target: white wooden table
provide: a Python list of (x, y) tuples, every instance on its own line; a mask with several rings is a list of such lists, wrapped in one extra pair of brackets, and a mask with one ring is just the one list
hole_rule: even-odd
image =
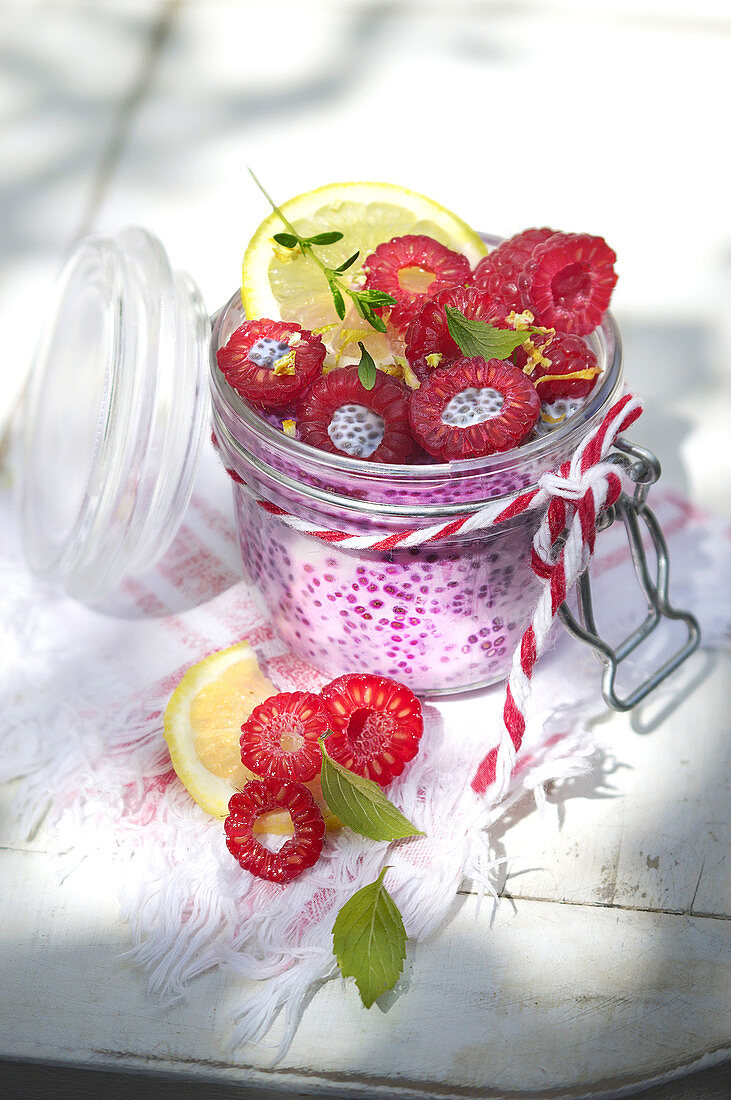
[[(662, 455), (666, 480), (701, 505), (729, 514), (731, 380), (729, 365), (729, 225), (722, 139), (730, 40), (722, 6), (711, 2), (516, 6), (377, 3), (189, 3), (22, 4), (0, 0), (0, 116), (5, 123), (0, 202), (0, 424), (19, 389), (41, 294), (70, 241), (81, 231), (145, 223), (163, 238), (176, 265), (194, 272), (212, 310), (235, 286), (243, 246), (264, 213), (244, 176), (249, 162), (282, 197), (337, 177), (395, 179), (437, 197), (483, 229), (509, 233), (531, 223), (602, 232), (622, 257), (615, 306), (625, 335), (628, 374), (647, 401), (641, 440)], [(589, 780), (554, 794), (544, 817), (518, 813), (502, 839), (511, 870), (498, 908), (461, 892), (449, 928), (415, 951), (397, 991), (367, 1013), (351, 989), (331, 982), (313, 998), (286, 1060), (268, 1072), (266, 1052), (228, 1048), (228, 1011), (241, 1000), (242, 987), (215, 974), (198, 980), (187, 1003), (164, 1007), (147, 996), (145, 976), (121, 957), (129, 938), (115, 911), (121, 865), (112, 858), (51, 857), (42, 832), (27, 845), (0, 848), (0, 1057), (181, 1074), (180, 1081), (236, 1082), (306, 1095), (601, 1095), (715, 1060), (729, 1037), (728, 996), (728, 658), (698, 656), (684, 678), (698, 680), (692, 693), (648, 731), (639, 715), (609, 717), (598, 729), (622, 764), (611, 777), (612, 797), (598, 797)], [(534, 78), (548, 56), (553, 69), (547, 102), (557, 133), (582, 136), (577, 171), (553, 152), (539, 171), (511, 164), (485, 140), (485, 128), (509, 90), (511, 144), (528, 142), (539, 93)], [(13, 791), (0, 792), (5, 814)]]

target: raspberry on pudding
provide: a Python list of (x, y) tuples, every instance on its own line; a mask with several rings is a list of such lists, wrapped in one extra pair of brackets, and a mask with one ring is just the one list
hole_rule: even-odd
[(545, 347), (540, 360), (527, 372), (528, 357), (523, 347), (518, 347), (511, 357), (519, 368), (529, 374), (530, 379), (538, 391), (542, 404), (550, 404), (560, 399), (585, 397), (590, 393), (600, 372), (595, 354), (582, 338), (571, 334), (555, 332)]
[(522, 292), (518, 285), (518, 279), (536, 246), (550, 237), (554, 231), (546, 227), (527, 229), (504, 241), (478, 263), (475, 269), (472, 280), (475, 286), (489, 293), (494, 301), (501, 302), (506, 312), (520, 312), (524, 309)]
[(491, 293), (475, 286), (455, 286), (441, 291), (423, 305), (407, 329), (405, 336), (407, 358), (420, 381), (424, 382), (434, 368), (448, 366), (463, 355), (449, 330), (446, 308), (450, 307), (459, 310), (465, 318), (487, 322), (497, 327), (506, 327), (505, 318), (507, 314), (501, 303), (495, 301)]
[(246, 322), (235, 331), (227, 343), (217, 354), (218, 366), (229, 384), (242, 396), (261, 409), (284, 409), (300, 396), (319, 373), (325, 357), (325, 347), (320, 337), (308, 332), (296, 323), (261, 319)]
[(617, 255), (602, 238), (585, 234), (555, 233), (536, 246), (518, 279), (525, 307), (532, 311), (538, 324), (564, 332), (585, 335), (592, 331), (600, 324), (607, 309), (617, 277), (613, 267)]
[(540, 411), (540, 399), (533, 384), (520, 369), (511, 363), (495, 359), (489, 361), (477, 357), (460, 359), (449, 368), (435, 370), (427, 382), (411, 396), (409, 412), (413, 435), (429, 454), (447, 461), (478, 457), (508, 450), (519, 445), (535, 424)]
[(472, 281), (502, 303), (508, 311), (529, 309), (539, 325), (578, 335), (588, 334), (601, 323), (617, 279), (613, 266), (617, 256), (601, 237), (572, 233), (561, 233), (545, 228), (526, 230), (504, 241), (477, 265)]
[(467, 258), (426, 235), (405, 235), (379, 245), (364, 262), (363, 268), (367, 275), (366, 286), (389, 293), (396, 301), (389, 315), (389, 321), (399, 332), (403, 332), (423, 304), (447, 287), (465, 283), (470, 278), (471, 268)]
[(403, 385), (378, 370), (372, 389), (366, 389), (360, 380), (357, 366), (337, 369), (317, 379), (299, 402), (297, 420), (301, 441), (323, 450), (373, 462), (388, 463), (403, 463), (415, 449), (408, 419), (408, 392)]

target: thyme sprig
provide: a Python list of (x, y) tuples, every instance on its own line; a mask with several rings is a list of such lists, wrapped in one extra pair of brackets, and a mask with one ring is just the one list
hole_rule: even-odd
[(292, 250), (298, 249), (302, 255), (317, 264), (327, 281), (337, 315), (340, 320), (344, 319), (346, 311), (345, 298), (350, 298), (359, 314), (371, 327), (380, 332), (386, 333), (386, 323), (374, 311), (379, 308), (393, 306), (396, 299), (382, 291), (372, 288), (351, 286), (340, 278), (355, 262), (359, 256), (358, 250), (337, 267), (328, 266), (314, 251), (314, 247), (325, 247), (341, 241), (344, 235), (337, 231), (328, 231), (308, 237), (301, 236), (269, 195), (252, 170), (248, 168), (253, 180), (285, 227), (286, 231), (274, 234), (273, 239), (281, 246)]

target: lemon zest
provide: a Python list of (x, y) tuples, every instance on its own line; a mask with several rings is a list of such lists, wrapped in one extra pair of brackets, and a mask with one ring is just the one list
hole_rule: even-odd
[(355, 342), (371, 335), (371, 330), (367, 330), (362, 328), (342, 328), (339, 334), (339, 344), (344, 347), (351, 343)]
[(367, 330), (360, 328), (342, 328), (339, 334), (336, 348), (334, 352), (335, 356), (335, 366), (338, 366), (348, 346), (359, 341), (368, 338), (372, 330)]
[(540, 366), (546, 371), (550, 369), (552, 361), (544, 353), (551, 341), (552, 337), (541, 345), (537, 345), (530, 339), (523, 342), (522, 347), (526, 353), (527, 357), (526, 365), (523, 369), (525, 374), (531, 375), (536, 367)]
[[(550, 369), (552, 360), (544, 354), (555, 336), (555, 330), (541, 327), (534, 329), (534, 335), (527, 338), (521, 345), (527, 356), (527, 360), (523, 370), (526, 375), (530, 376), (539, 365), (546, 371)], [(536, 338), (535, 333), (542, 333), (545, 338), (541, 343)]]
[(291, 350), (280, 358), (275, 364), (273, 368), (273, 374), (276, 376), (295, 375), (295, 351)]
[(597, 376), (600, 372), (599, 367), (590, 367), (583, 370), (570, 373), (553, 375), (545, 375), (535, 380), (535, 386), (545, 382), (560, 380), (590, 380)]
[[(538, 365), (549, 370), (552, 361), (543, 354), (556, 333), (554, 329), (541, 326), (535, 326), (533, 313), (527, 309), (519, 313), (512, 309), (506, 319), (507, 324), (517, 332), (527, 332), (532, 329), (532, 332), (521, 345), (527, 356), (527, 362), (522, 371), (529, 377)], [(541, 344), (536, 339), (536, 334), (544, 334), (546, 338)]]
[(566, 417), (566, 413), (561, 414), (559, 417), (553, 417), (546, 413), (542, 409), (541, 414), (541, 418), (544, 423), (555, 424), (561, 423)]
[(419, 380), (408, 363), (407, 363), (403, 371), (403, 380), (409, 389), (414, 390), (419, 389), (421, 384)]
[(506, 319), (508, 324), (516, 331), (525, 331), (533, 325), (534, 321), (534, 316), (531, 311), (526, 309), (520, 313), (516, 313), (513, 309)]
[(384, 373), (405, 383), (407, 387), (413, 390), (420, 388), (420, 382), (405, 358), (394, 354), (392, 363), (378, 363), (376, 367)]
[(437, 368), (441, 364), (444, 354), (437, 352), (427, 354), (425, 358), (428, 366), (433, 369)]
[(298, 250), (285, 248), (272, 239), (271, 241), (274, 254), (278, 262), (285, 264), (294, 261), (297, 257)]

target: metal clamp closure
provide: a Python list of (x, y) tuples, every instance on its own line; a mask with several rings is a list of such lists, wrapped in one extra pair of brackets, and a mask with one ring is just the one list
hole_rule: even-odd
[[(648, 450), (618, 437), (615, 443), (616, 450), (607, 459), (621, 467), (634, 485), (633, 496), (623, 492), (615, 504), (602, 515), (596, 530), (604, 530), (617, 519), (622, 520), (626, 531), (636, 576), (647, 605), (647, 613), (642, 623), (614, 649), (600, 637), (596, 627), (588, 568), (577, 582), (580, 622), (564, 602), (557, 613), (569, 632), (594, 650), (603, 663), (602, 694), (608, 706), (619, 711), (630, 710), (651, 692), (688, 658), (699, 645), (700, 631), (697, 620), (690, 612), (676, 610), (668, 600), (669, 560), (667, 545), (656, 517), (646, 502), (650, 486), (660, 477), (661, 469), (658, 459)], [(681, 620), (687, 627), (687, 637), (684, 645), (625, 697), (618, 696), (614, 687), (619, 665), (640, 646), (658, 626), (662, 619)], [(656, 567), (653, 571), (648, 564), (640, 521), (644, 524), (655, 554)]]

